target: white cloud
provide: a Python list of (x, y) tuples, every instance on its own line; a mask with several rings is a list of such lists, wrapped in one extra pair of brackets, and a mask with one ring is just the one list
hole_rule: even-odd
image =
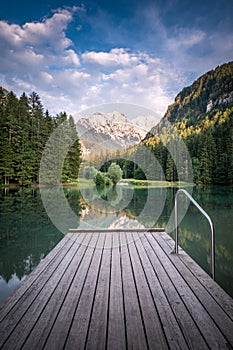
[(167, 47), (172, 51), (175, 53), (181, 52), (183, 53), (187, 50), (200, 43), (205, 39), (206, 35), (203, 31), (199, 30), (191, 30), (180, 28), (182, 29), (177, 29), (173, 35), (173, 37), (168, 38), (166, 42)]
[(120, 48), (115, 48), (108, 52), (97, 52), (91, 51), (83, 53), (82, 56), (83, 62), (86, 62), (94, 64), (98, 64), (104, 66), (110, 66), (123, 65), (123, 66), (131, 64), (138, 62), (138, 58), (134, 55), (130, 54), (126, 49)]
[(29, 46), (36, 51), (46, 47), (47, 50), (63, 50), (69, 47), (73, 43), (70, 39), (66, 37), (65, 32), (68, 25), (72, 19), (72, 12), (67, 10), (59, 10), (59, 12), (54, 14), (51, 18), (47, 18), (40, 22), (28, 22), (21, 26), (14, 24), (9, 24), (4, 21), (0, 21), (0, 38), (2, 43), (7, 44), (7, 47), (22, 49)]
[(54, 79), (52, 75), (46, 72), (41, 72), (42, 80), (43, 78), (45, 82), (50, 84), (52, 83)]
[[(142, 52), (134, 52), (128, 49), (116, 47), (108, 51), (87, 51), (79, 56), (72, 45), (72, 41), (66, 36), (66, 28), (72, 20), (72, 10), (60, 10), (51, 17), (36, 23), (27, 23), (21, 26), (0, 21), (0, 40), (6, 44), (2, 48), (1, 64), (0, 68), (2, 75), (2, 85), (19, 93), (23, 93), (22, 88), (28, 93), (35, 90), (39, 93), (45, 106), (53, 113), (58, 113), (61, 109), (73, 114), (77, 112), (81, 106), (89, 106), (112, 102), (138, 103), (154, 109), (162, 115), (171, 99), (167, 97), (167, 78), (166, 65), (160, 60)], [(156, 80), (151, 78), (162, 75), (161, 79)]]
[(0, 69), (2, 73), (11, 74), (12, 71), (18, 74), (22, 74), (26, 72), (33, 75), (35, 72), (35, 66), (37, 66), (37, 71), (44, 70), (47, 66), (47, 70), (51, 66), (79, 66), (80, 64), (78, 54), (71, 48), (72, 42), (66, 35), (65, 31), (68, 25), (72, 21), (73, 11), (79, 10), (76, 8), (59, 10), (50, 17), (45, 19), (41, 22), (28, 22), (21, 26), (14, 24), (9, 24), (4, 21), (0, 21), (0, 37), (1, 59), (1, 64)]
[[(80, 65), (79, 56), (75, 50), (71, 39), (66, 36), (66, 31), (68, 24), (72, 21), (74, 12), (83, 10), (83, 8), (78, 7), (59, 9), (49, 18), (45, 18), (40, 22), (28, 22), (21, 26), (16, 24), (10, 24), (4, 21), (0, 21), (0, 48), (1, 52), (0, 61), (0, 84), (8, 89), (20, 94), (24, 91), (28, 94), (34, 90), (45, 96), (44, 103), (53, 113), (60, 112), (57, 109), (58, 104), (51, 98), (51, 93), (56, 96), (56, 100), (60, 98), (67, 85), (75, 87), (77, 90), (80, 79), (85, 79), (89, 76), (88, 73), (76, 71)], [(65, 110), (65, 104), (62, 109)], [(66, 100), (66, 105), (69, 105)]]
[(71, 49), (66, 51), (67, 52), (67, 56), (64, 58), (67, 60), (68, 64), (72, 64), (76, 66), (79, 66), (80, 65), (80, 61), (78, 56), (75, 52), (75, 51)]
[[(0, 84), (20, 95), (24, 90), (27, 94), (35, 90), (40, 95), (45, 106), (51, 113), (55, 114), (65, 109), (68, 113), (75, 114), (82, 108), (94, 105), (118, 102), (144, 105), (162, 116), (181, 88), (191, 82), (187, 78), (188, 72), (194, 72), (196, 77), (230, 57), (233, 51), (233, 40), (231, 35), (225, 35), (223, 39), (220, 33), (214, 33), (209, 37), (206, 32), (194, 28), (186, 29), (177, 27), (173, 32), (168, 32), (161, 21), (157, 12), (148, 11), (147, 16), (140, 19), (145, 21), (149, 32), (146, 38), (146, 46), (149, 42), (155, 45), (155, 39), (160, 42), (161, 52), (152, 54), (134, 49), (128, 49), (124, 47), (114, 47), (108, 50), (94, 50), (82, 52), (80, 45), (78, 53), (73, 42), (67, 34), (68, 25), (72, 22), (75, 12), (84, 10), (79, 7), (57, 9), (49, 18), (45, 18), (39, 22), (28, 22), (21, 26), (16, 24), (10, 24), (4, 21), (0, 21)], [(83, 29), (83, 25), (75, 23), (77, 40)], [(207, 51), (206, 55), (201, 55), (200, 48)]]
[[(147, 54), (139, 52), (131, 52), (127, 49), (128, 60), (126, 65), (115, 64), (120, 61), (116, 56), (121, 56), (125, 51), (121, 48), (117, 48), (108, 52), (104, 52), (104, 61), (97, 51), (97, 56), (92, 50), (90, 57), (95, 58), (103, 64), (101, 66), (92, 64), (91, 69), (90, 86), (88, 83), (83, 90), (82, 101), (84, 105), (94, 105), (118, 102), (128, 103), (144, 105), (154, 110), (162, 116), (166, 109), (168, 104), (172, 102), (172, 98), (168, 93), (169, 84), (180, 85), (181, 81), (180, 76), (172, 71), (161, 59), (155, 58)], [(112, 60), (112, 54), (114, 51), (114, 60)]]
[[(213, 31), (210, 34), (208, 31), (200, 30), (194, 28), (188, 29), (180, 28), (175, 30), (173, 34), (164, 41), (164, 49), (168, 58), (172, 63), (174, 68), (178, 71), (182, 72), (183, 76), (186, 76), (186, 85), (192, 83), (192, 81), (209, 70), (214, 69), (216, 66), (232, 60), (233, 44), (233, 39), (232, 34)], [(190, 81), (190, 76), (192, 80)]]

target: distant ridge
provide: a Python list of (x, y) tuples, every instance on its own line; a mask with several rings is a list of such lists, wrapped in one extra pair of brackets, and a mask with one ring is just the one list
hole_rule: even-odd
[[(172, 144), (172, 140), (177, 140), (182, 139), (186, 147), (191, 161), (193, 172), (193, 181), (197, 184), (203, 185), (210, 184), (233, 185), (233, 62), (229, 62), (210, 71), (200, 77), (190, 86), (185, 88), (177, 95), (173, 104), (169, 106), (165, 115), (158, 124), (149, 131), (141, 144), (151, 148), (162, 166), (167, 181), (176, 181), (178, 178), (177, 170), (175, 162), (170, 152), (168, 146)], [(183, 169), (185, 169), (185, 161), (183, 161)]]
[(181, 92), (177, 95), (173, 104), (168, 107), (167, 111), (159, 124), (153, 127), (146, 135), (145, 139), (149, 139), (149, 138), (159, 134), (163, 128), (169, 125), (176, 125), (178, 131), (180, 127), (179, 123), (183, 122), (183, 126), (187, 128), (191, 126), (195, 127), (202, 124), (207, 115), (212, 115), (210, 114), (219, 109), (223, 110), (233, 103), (233, 62), (229, 62), (217, 67), (198, 78), (191, 86), (183, 88)]
[(84, 151), (86, 155), (90, 152), (95, 152), (106, 150), (110, 150), (125, 149), (130, 146), (138, 143), (144, 138), (146, 134), (146, 130), (135, 124), (129, 121), (125, 115), (119, 112), (115, 111), (116, 112), (108, 113), (96, 112), (88, 118), (82, 118), (78, 120), (76, 124), (77, 130), (81, 140), (83, 147)]

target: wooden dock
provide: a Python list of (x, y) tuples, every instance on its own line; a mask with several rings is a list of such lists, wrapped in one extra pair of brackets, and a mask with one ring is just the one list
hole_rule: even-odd
[(174, 243), (165, 232), (142, 232), (138, 231), (126, 232), (121, 231), (81, 232), (73, 230), (67, 234), (2, 306), (0, 310), (0, 349), (49, 349), (107, 349), (111, 350), (128, 349), (183, 349), (233, 349), (233, 300), (186, 254), (181, 249), (179, 257), (171, 253)]

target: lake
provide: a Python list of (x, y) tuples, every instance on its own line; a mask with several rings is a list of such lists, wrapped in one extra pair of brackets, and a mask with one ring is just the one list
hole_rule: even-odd
[[(162, 227), (166, 227), (169, 233), (174, 237), (171, 214), (174, 206), (174, 198), (177, 188), (134, 188), (130, 186), (119, 186), (115, 188), (97, 190), (96, 187), (84, 187), (79, 189), (75, 187), (47, 189), (42, 190), (25, 188), (15, 189), (1, 189), (0, 198), (0, 304), (11, 293), (53, 248), (62, 238), (64, 233), (70, 228), (118, 228)], [(202, 188), (194, 187), (192, 195), (195, 199), (211, 217), (215, 226), (216, 276), (217, 281), (233, 298), (233, 187), (208, 187)], [(210, 231), (207, 221), (191, 203), (179, 227), (180, 244), (209, 274), (210, 268), (209, 239)], [(181, 196), (179, 203), (179, 213), (185, 213), (185, 206), (188, 202)]]

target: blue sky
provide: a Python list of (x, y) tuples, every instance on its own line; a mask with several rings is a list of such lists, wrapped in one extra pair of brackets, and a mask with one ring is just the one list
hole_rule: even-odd
[(203, 73), (233, 59), (233, 0), (214, 1), (206, 0), (192, 2), (183, 0), (108, 1), (102, 0), (97, 1), (43, 0), (36, 2), (28, 0), (1, 3), (0, 24), (0, 85), (21, 95), (24, 90), (27, 94), (35, 90), (40, 96), (45, 107), (54, 115), (64, 110), (73, 115), (84, 108), (105, 103), (125, 103), (138, 104), (154, 111), (162, 116), (173, 101), (176, 94), (185, 86), (190, 84)]

